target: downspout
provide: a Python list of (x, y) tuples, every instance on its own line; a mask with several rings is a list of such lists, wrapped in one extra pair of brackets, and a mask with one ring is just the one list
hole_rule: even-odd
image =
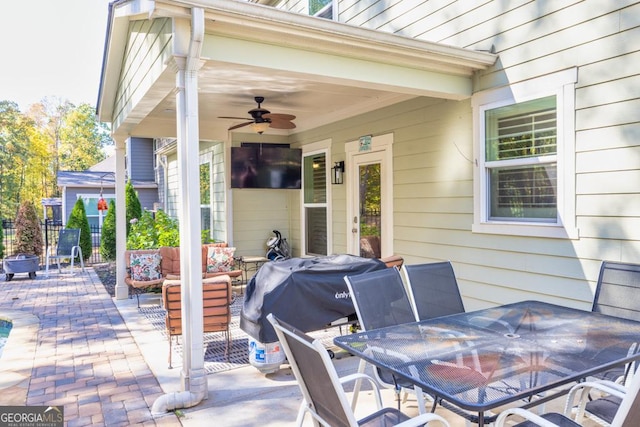
[[(188, 191), (199, 184), (198, 168), (188, 168), (189, 160), (195, 156), (197, 165), (199, 139), (198, 116), (197, 74), (201, 64), (200, 56), (204, 37), (204, 10), (200, 8), (191, 8), (191, 30), (188, 51), (183, 64), (178, 57), (179, 67), (177, 74), (177, 92), (176, 96), (178, 127), (178, 155), (180, 186), (183, 201), (180, 211), (180, 227), (182, 284), (181, 288), (182, 308), (183, 351), (182, 386), (184, 391), (168, 393), (157, 398), (152, 405), (152, 414), (159, 415), (171, 410), (193, 407), (208, 397), (208, 387), (204, 363), (203, 338), (203, 312), (202, 295), (201, 258), (199, 220), (199, 210), (193, 211), (190, 207), (195, 204), (199, 205), (199, 191)], [(190, 268), (193, 263), (199, 268)]]

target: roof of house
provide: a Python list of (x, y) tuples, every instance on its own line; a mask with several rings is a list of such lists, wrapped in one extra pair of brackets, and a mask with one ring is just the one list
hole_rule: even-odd
[[(57, 183), (59, 187), (100, 188), (115, 188), (115, 173), (111, 172), (87, 170), (88, 171), (59, 171), (57, 177)], [(135, 188), (157, 188), (156, 182), (133, 180), (132, 183)]]

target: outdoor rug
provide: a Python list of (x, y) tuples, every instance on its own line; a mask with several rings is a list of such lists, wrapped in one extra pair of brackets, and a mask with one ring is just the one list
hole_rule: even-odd
[[(225, 355), (226, 342), (224, 333), (204, 333), (205, 360), (204, 367), (207, 374), (229, 370), (249, 365), (249, 336), (239, 328), (240, 314), (243, 304), (243, 295), (238, 295), (231, 307), (232, 316), (230, 328), (231, 340), (228, 359)], [(159, 305), (139, 307), (139, 311), (167, 340), (167, 353), (169, 347), (165, 321), (166, 311)], [(334, 347), (333, 338), (347, 332), (343, 328), (333, 327), (325, 330), (312, 332), (308, 334), (322, 341), (326, 348)], [(182, 366), (182, 340), (180, 335), (177, 341), (175, 336), (172, 346), (172, 364), (174, 368)]]

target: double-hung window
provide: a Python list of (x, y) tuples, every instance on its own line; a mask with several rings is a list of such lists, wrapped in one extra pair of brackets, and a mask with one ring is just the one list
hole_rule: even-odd
[(212, 228), (213, 226), (211, 208), (211, 163), (209, 161), (200, 164), (199, 169), (200, 197), (201, 227), (202, 232), (206, 234), (207, 237), (212, 237)]
[(328, 153), (331, 141), (327, 140), (314, 143), (303, 147), (303, 184), (301, 210), (302, 238), (303, 255), (328, 255), (331, 244), (331, 215), (328, 202), (330, 198)]
[(575, 70), (569, 70), (560, 73), (509, 87), (477, 94), (473, 99), (476, 140), (475, 206), (473, 231), (500, 234), (527, 235), (545, 237), (577, 237), (575, 226), (575, 215), (574, 138), (574, 96)]
[(320, 153), (304, 156), (304, 203), (305, 243), (305, 253), (315, 255), (327, 255), (327, 165), (325, 153)]
[(556, 96), (551, 96), (539, 99), (492, 109), (485, 111), (485, 167), (487, 175), (488, 195), (490, 199), (488, 206), (488, 220), (547, 222), (556, 222), (557, 214), (557, 141)]

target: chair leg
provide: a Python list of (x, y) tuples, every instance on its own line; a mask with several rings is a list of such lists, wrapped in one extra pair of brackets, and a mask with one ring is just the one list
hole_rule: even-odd
[[(362, 382), (362, 378), (358, 378), (354, 383), (352, 402), (351, 404), (352, 410), (355, 410)], [(366, 363), (367, 363), (364, 359), (360, 359), (360, 361), (358, 367), (357, 373), (361, 374), (364, 373), (366, 367)]]
[(85, 271), (83, 259), (83, 255), (82, 252), (81, 247), (78, 246), (77, 248), (78, 250), (78, 254), (81, 267), (81, 271), (84, 273)]
[(172, 337), (173, 336), (169, 335), (169, 347), (168, 362), (169, 366), (167, 367), (170, 369), (172, 369)]

